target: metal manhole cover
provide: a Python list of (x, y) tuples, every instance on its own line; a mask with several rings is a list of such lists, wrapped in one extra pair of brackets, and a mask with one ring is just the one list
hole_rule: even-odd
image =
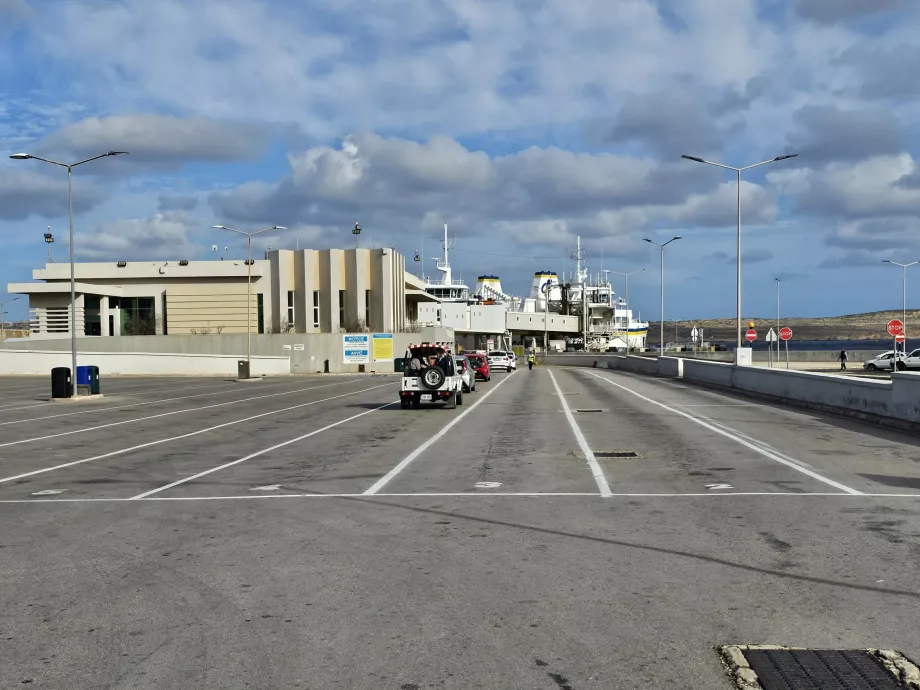
[(918, 685), (906, 685), (901, 679), (920, 681), (920, 670), (898, 652), (887, 650), (794, 649), (764, 646), (730, 646), (721, 648), (721, 653), (739, 688), (754, 690), (901, 690)]

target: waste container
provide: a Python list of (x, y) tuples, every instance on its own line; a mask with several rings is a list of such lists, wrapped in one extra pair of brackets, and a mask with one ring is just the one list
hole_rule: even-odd
[(248, 360), (238, 360), (238, 378), (243, 379), (250, 379), (250, 373), (249, 364)]
[(51, 380), (52, 398), (68, 398), (72, 397), (73, 391), (71, 377), (71, 371), (69, 367), (57, 367), (52, 369), (51, 374)]
[(406, 358), (394, 358), (394, 372), (404, 372), (406, 367)]
[(76, 378), (77, 390), (77, 395), (100, 395), (99, 371), (98, 367), (93, 365), (86, 365), (84, 366), (78, 366)]

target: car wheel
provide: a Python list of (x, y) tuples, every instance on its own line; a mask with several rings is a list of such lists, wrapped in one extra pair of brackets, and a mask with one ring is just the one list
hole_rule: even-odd
[(403, 409), (408, 409), (411, 407), (412, 401), (409, 397), (404, 397), (400, 399), (401, 407)]
[(877, 366), (874, 364), (870, 364), (872, 363), (868, 364), (867, 369), (870, 371), (875, 371), (877, 370)]
[(411, 404), (413, 409), (419, 409), (421, 406), (421, 402), (419, 397), (415, 395), (412, 399)]
[(463, 395), (461, 392), (457, 392), (455, 396), (455, 400), (454, 407), (459, 406), (463, 404)]
[(900, 371), (905, 371), (907, 367), (906, 368), (906, 364), (902, 361), (898, 361), (900, 362), (897, 362), (897, 370)]

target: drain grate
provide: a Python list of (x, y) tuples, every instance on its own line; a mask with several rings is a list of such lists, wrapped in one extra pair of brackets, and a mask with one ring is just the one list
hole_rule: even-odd
[(575, 412), (580, 413), (597, 413), (604, 412), (604, 410), (600, 408), (586, 408), (582, 409), (576, 409)]
[(604, 458), (638, 458), (639, 456), (636, 452), (632, 451), (595, 451), (594, 453), (595, 457)]
[(739, 687), (758, 688), (765, 690), (903, 690), (906, 686), (900, 682), (898, 671), (905, 661), (911, 667), (910, 662), (895, 652), (884, 651), (878, 652), (886, 661), (871, 650), (853, 650), (734, 647), (722, 649), (723, 656), (739, 682)]

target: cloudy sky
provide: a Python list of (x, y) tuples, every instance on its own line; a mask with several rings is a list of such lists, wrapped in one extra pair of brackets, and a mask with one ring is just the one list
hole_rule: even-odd
[[(901, 270), (880, 262), (920, 260), (920, 3), (910, 0), (318, 0), (302, 3), (261, 0), (0, 0), (0, 235), (4, 244), (0, 283), (28, 280), (47, 255), (42, 235), (50, 224), (59, 261), (67, 255), (66, 172), (35, 161), (8, 160), (18, 150), (67, 161), (118, 148), (131, 155), (100, 160), (75, 170), (76, 252), (80, 260), (201, 259), (211, 257), (213, 243), (239, 256), (245, 247), (231, 234), (209, 229), (214, 222), (253, 229), (276, 224), (290, 227), (259, 247), (352, 247), (351, 226), (359, 221), (365, 246), (394, 246), (411, 258), (417, 250), (431, 272), (444, 220), (457, 240), (452, 263), (470, 283), (481, 273), (498, 273), (507, 291), (527, 292), (534, 270), (571, 271), (575, 236), (581, 236), (591, 270), (644, 271), (630, 280), (630, 300), (646, 319), (658, 319), (659, 250), (642, 240), (683, 236), (666, 250), (666, 318), (721, 317), (735, 313), (735, 174), (679, 158), (684, 153), (741, 166), (791, 152), (800, 157), (751, 170), (742, 183), (745, 315), (774, 314), (776, 277), (783, 279), (783, 311), (790, 315), (824, 315), (900, 307)], [(920, 270), (910, 269), (907, 292), (920, 304)], [(26, 315), (21, 301), (10, 308), (14, 317)]]

